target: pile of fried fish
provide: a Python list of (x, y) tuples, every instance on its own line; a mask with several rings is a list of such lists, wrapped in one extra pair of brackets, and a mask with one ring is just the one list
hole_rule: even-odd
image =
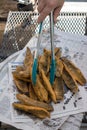
[(51, 59), (51, 51), (46, 49), (43, 50), (43, 54), (39, 56), (38, 61), (37, 78), (35, 86), (32, 82), (32, 71), (33, 59), (34, 59), (30, 49), (27, 46), (24, 62), (25, 63), (21, 66), (17, 66), (16, 70), (13, 72), (12, 73), (14, 82), (18, 90), (18, 94), (16, 94), (16, 96), (19, 101), (12, 104), (15, 109), (21, 110), (27, 113), (29, 113), (41, 119), (43, 119), (47, 117), (50, 117), (50, 112), (53, 111), (53, 107), (51, 103), (53, 101), (54, 103), (58, 103), (56, 102), (63, 100), (64, 96), (64, 85), (66, 85), (69, 90), (73, 93), (77, 93), (78, 91), (78, 84), (82, 86), (86, 83), (86, 80), (80, 69), (75, 66), (70, 60), (65, 57), (62, 56), (61, 49), (59, 48), (55, 48), (56, 69), (55, 74), (55, 80), (53, 85), (51, 85), (49, 80)]

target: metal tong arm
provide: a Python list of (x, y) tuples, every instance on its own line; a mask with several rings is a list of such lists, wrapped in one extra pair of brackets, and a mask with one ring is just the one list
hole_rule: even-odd
[(55, 60), (54, 47), (54, 25), (53, 14), (53, 10), (50, 14), (50, 32), (51, 46), (51, 61), (50, 74), (50, 83), (53, 85), (55, 77)]
[(40, 24), (38, 36), (37, 42), (37, 46), (35, 52), (34, 60), (32, 70), (32, 81), (35, 86), (36, 83), (37, 73), (38, 59), (39, 52), (41, 40), (42, 28), (42, 21)]
[(42, 34), (41, 36), (42, 32), (42, 28), (43, 22), (41, 22), (39, 28), (38, 38), (37, 41), (37, 45), (35, 53), (35, 57), (33, 58), (38, 58), (39, 51), (40, 47), (41, 39)]
[(50, 34), (51, 44), (51, 48), (52, 58), (55, 59), (54, 50), (54, 24), (53, 15), (53, 11), (51, 11), (50, 16)]

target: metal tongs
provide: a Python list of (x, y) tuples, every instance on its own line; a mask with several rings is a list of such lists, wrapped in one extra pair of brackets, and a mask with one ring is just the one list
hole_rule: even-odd
[[(53, 84), (55, 76), (55, 62), (54, 47), (54, 29), (53, 14), (53, 10), (50, 14), (50, 32), (51, 46), (51, 62), (50, 77), (50, 83)], [(39, 53), (38, 55), (39, 52), (41, 40), (42, 28), (42, 21), (40, 24), (38, 37), (36, 50), (35, 53), (33, 65), (32, 72), (32, 81), (34, 85), (36, 84), (37, 70), (38, 61), (38, 57)]]
[(41, 40), (41, 35), (42, 37), (41, 33), (42, 35), (42, 26), (43, 22), (41, 22), (39, 26), (39, 30), (37, 42), (37, 46), (35, 52), (33, 65), (32, 72), (32, 81), (35, 86), (36, 82), (36, 79), (37, 73), (38, 59), (39, 52)]
[(53, 11), (51, 11), (50, 16), (50, 32), (51, 46), (51, 62), (50, 75), (50, 83), (53, 84), (54, 83), (55, 73), (55, 66), (56, 68), (55, 64), (55, 60), (54, 47), (54, 24), (53, 15)]

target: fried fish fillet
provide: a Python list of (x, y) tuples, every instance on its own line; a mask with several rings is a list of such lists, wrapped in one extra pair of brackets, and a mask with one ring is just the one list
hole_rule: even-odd
[[(55, 56), (58, 58), (62, 57), (61, 56), (61, 48), (57, 47), (54, 49)], [(51, 51), (46, 49), (44, 49), (44, 55), (51, 57)]]
[(34, 91), (32, 84), (29, 84), (29, 97), (33, 99), (37, 100), (37, 97)]
[(86, 82), (86, 80), (84, 76), (80, 70), (80, 69), (75, 66), (74, 63), (73, 63), (69, 60), (66, 58), (62, 58), (63, 63), (65, 66), (67, 70), (72, 76), (80, 85), (84, 85)]
[(63, 100), (64, 92), (64, 85), (62, 77), (56, 77), (53, 85), (54, 91), (56, 96), (57, 102), (59, 100)]
[(54, 51), (55, 52), (55, 56), (59, 59), (60, 58), (62, 54), (61, 53), (61, 48), (57, 47), (56, 47)]
[(38, 69), (40, 74), (40, 70), (43, 69), (46, 74), (47, 72), (47, 63), (45, 59), (45, 56), (43, 55), (41, 55), (38, 61)]
[(52, 100), (56, 103), (57, 102), (56, 97), (56, 96), (50, 83), (43, 70), (41, 70), (41, 76), (43, 77), (41, 77), (43, 81), (44, 86), (48, 92)]
[(56, 77), (61, 77), (63, 70), (63, 64), (61, 60), (56, 57), (55, 56), (56, 62), (56, 74), (55, 72)]
[(31, 82), (31, 78), (32, 68), (30, 66), (25, 69), (26, 70), (21, 71), (17, 71), (17, 70), (13, 72), (12, 71), (13, 76), (17, 78), (18, 79), (22, 80), (26, 82)]
[(43, 69), (46, 75), (47, 75), (50, 69), (50, 60), (51, 60), (48, 52), (46, 55), (44, 52), (44, 55), (41, 55), (39, 60), (38, 63), (39, 63), (39, 67), (38, 67), (40, 72), (41, 69)]
[(24, 66), (17, 66), (15, 71), (17, 72), (24, 71), (25, 67), (24, 69)]
[(50, 117), (50, 114), (46, 109), (34, 106), (29, 106), (18, 103), (14, 103), (12, 104), (14, 108), (25, 111), (26, 112), (30, 113), (34, 115), (39, 118), (43, 119), (47, 117)]
[(30, 49), (27, 47), (26, 54), (24, 61), (24, 65), (26, 69), (28, 66), (32, 66), (33, 62), (33, 56)]
[(76, 82), (70, 74), (69, 72), (68, 74), (68, 72), (64, 66), (62, 76), (65, 83), (70, 90), (74, 93), (76, 93), (78, 91), (78, 87)]
[(27, 73), (25, 75), (25, 71), (22, 71), (19, 73), (15, 71), (13, 72), (12, 73), (13, 77), (17, 78), (17, 79), (27, 82), (31, 82), (30, 75), (31, 74)]
[(45, 56), (49, 56), (50, 58), (51, 54), (51, 51), (44, 48), (44, 52), (43, 52)]
[[(51, 60), (51, 51), (46, 49), (44, 49), (44, 52), (42, 56), (41, 54), (39, 61), (38, 60), (39, 64), (39, 68), (38, 66), (40, 72), (41, 69), (43, 69), (45, 74), (47, 75), (45, 76), (49, 75), (50, 68)], [(61, 54), (60, 48), (55, 48), (55, 54), (58, 60), (60, 58)], [(57, 73), (56, 74), (58, 75), (58, 71), (56, 71)], [(58, 63), (58, 65), (60, 64), (62, 63)], [(59, 68), (58, 66), (57, 68)], [(62, 66), (61, 67), (62, 69)]]
[(47, 90), (46, 90), (41, 82), (39, 75), (37, 73), (37, 78), (35, 86), (34, 84), (33, 87), (34, 91), (37, 97), (40, 101), (43, 101), (48, 102), (48, 94)]
[(26, 105), (39, 107), (43, 108), (49, 111), (53, 111), (53, 109), (52, 105), (42, 102), (35, 100), (23, 94), (17, 94), (16, 96), (18, 100), (19, 100), (24, 104)]
[(14, 81), (16, 86), (17, 86), (18, 90), (19, 90), (23, 93), (28, 93), (28, 86), (27, 82), (25, 82), (21, 80), (20, 80), (13, 76)]

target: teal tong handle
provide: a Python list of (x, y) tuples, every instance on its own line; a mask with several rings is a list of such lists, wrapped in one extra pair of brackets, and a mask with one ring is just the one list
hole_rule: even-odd
[(55, 60), (54, 47), (54, 24), (53, 15), (53, 11), (51, 11), (50, 16), (50, 31), (51, 45), (51, 62), (50, 75), (50, 83), (53, 85), (54, 80), (55, 76), (55, 66), (56, 68), (55, 64)]
[(42, 32), (42, 26), (43, 22), (40, 23), (39, 34)]
[(52, 58), (51, 60), (51, 64), (50, 75), (50, 83), (53, 85), (55, 77), (55, 66), (56, 68), (55, 63), (55, 59)]
[(42, 21), (40, 24), (38, 37), (36, 50), (35, 53), (33, 65), (32, 70), (32, 81), (35, 86), (36, 83), (37, 73), (38, 59), (38, 55), (41, 41), (41, 37), (42, 29), (42, 23), (43, 25)]
[(37, 59), (35, 58), (33, 63), (32, 74), (32, 82), (35, 86), (36, 83), (36, 79), (37, 71)]

